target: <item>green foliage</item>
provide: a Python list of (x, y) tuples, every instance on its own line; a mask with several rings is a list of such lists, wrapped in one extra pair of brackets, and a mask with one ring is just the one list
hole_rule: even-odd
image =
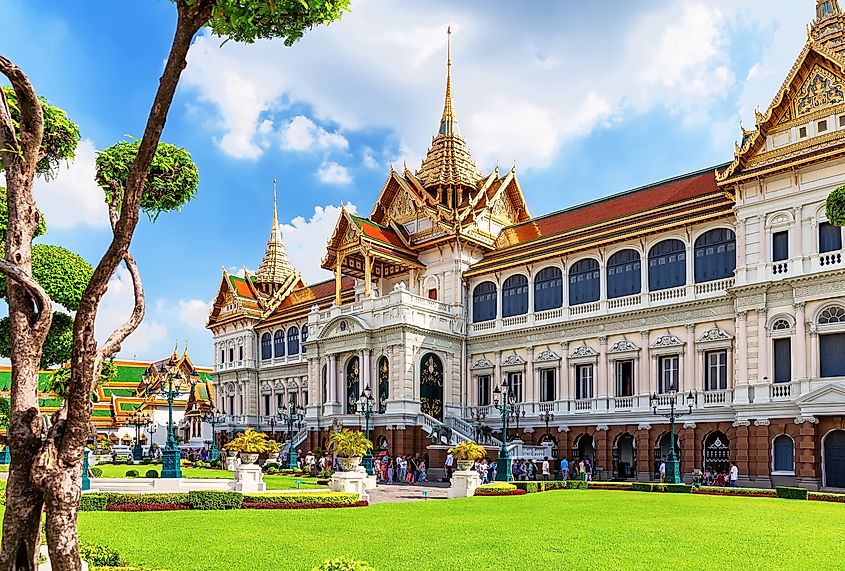
[(359, 496), (355, 493), (332, 492), (318, 493), (312, 493), (308, 493), (256, 494), (243, 494), (243, 503), (253, 502), (258, 503), (281, 505), (354, 505), (359, 502)]
[(691, 491), (692, 487), (688, 485), (684, 484), (666, 484), (665, 491), (671, 493), (688, 493)]
[(306, 31), (318, 25), (328, 24), (340, 18), (343, 12), (348, 9), (349, 0), (216, 0), (214, 12), (208, 24), (215, 35), (240, 42), (251, 43), (259, 39), (281, 38), (288, 47), (301, 38)]
[(370, 564), (364, 561), (358, 561), (351, 559), (339, 558), (324, 561), (321, 565), (313, 568), (312, 571), (377, 571)]
[(589, 482), (580, 480), (568, 480), (566, 483), (567, 490), (568, 489), (587, 490), (589, 486), (588, 487)]
[(808, 492), (808, 500), (826, 501), (830, 502), (845, 503), (845, 494), (841, 494), (822, 492)]
[(96, 478), (98, 478), (102, 477), (103, 472), (101, 468), (97, 467), (93, 467), (91, 468), (90, 469), (91, 475)]
[(184, 492), (180, 493), (160, 493), (138, 494), (107, 493), (107, 506), (126, 505), (143, 505), (154, 504), (159, 505), (163, 504), (170, 505), (176, 504), (183, 505), (190, 505), (188, 494)]
[(191, 491), (188, 493), (191, 509), (198, 510), (217, 510), (240, 509), (243, 499), (243, 494), (237, 492), (227, 491), (207, 490), (205, 491)]
[(483, 459), (487, 456), (487, 452), (485, 448), (472, 441), (463, 441), (448, 450), (453, 454), (456, 459), (463, 460), (471, 460), (475, 461)]
[(539, 486), (539, 482), (523, 481), (516, 481), (512, 483), (517, 489), (523, 490), (527, 493), (536, 493), (540, 491)]
[(91, 265), (78, 255), (60, 246), (41, 244), (35, 244), (32, 249), (33, 259), (33, 278), (42, 286), (53, 301), (72, 311), (78, 310), (83, 293), (93, 274), (93, 269)]
[(774, 489), (770, 489), (721, 487), (702, 487), (698, 488), (693, 488), (692, 493), (696, 494), (711, 495), (740, 496), (773, 497), (776, 497), (777, 493)]
[(515, 485), (508, 483), (501, 482), (503, 483), (494, 483), (481, 485), (476, 488), (477, 491), (480, 490), (484, 492), (503, 492), (512, 491), (518, 489)]
[(159, 472), (154, 469), (150, 469), (146, 471), (145, 476), (147, 478), (158, 478), (159, 476)]
[(808, 496), (808, 489), (797, 487), (792, 487), (778, 486), (776, 489), (777, 498), (799, 500), (807, 500)]
[[(60, 161), (69, 161), (74, 158), (76, 148), (80, 139), (80, 133), (77, 125), (70, 120), (64, 110), (50, 105), (45, 98), (40, 98), (44, 122), (44, 133), (41, 146), (41, 158), (37, 166), (37, 173), (48, 179), (55, 177)], [(20, 109), (16, 94), (12, 88), (8, 86), (0, 87), (6, 96), (11, 115), (16, 131), (19, 131)], [(0, 171), (6, 170), (1, 160), (0, 160)]]
[(833, 190), (826, 200), (826, 215), (829, 222), (837, 226), (845, 226), (845, 185), (842, 185)]
[(121, 566), (123, 562), (118, 552), (110, 547), (101, 545), (85, 543), (84, 542), (79, 545), (80, 553), (80, 557), (94, 567), (109, 566)]
[[(56, 369), (49, 375), (47, 389), (54, 394), (60, 398), (64, 398), (67, 393), (67, 386), (70, 380), (70, 368), (65, 359), (65, 365)], [(116, 377), (118, 367), (114, 364), (113, 359), (109, 358), (103, 362), (101, 373), (98, 382), (98, 386), (110, 381)], [(104, 448), (111, 448), (112, 442), (107, 438), (101, 438), (98, 443)], [(2, 336), (0, 336), (0, 341), (2, 341)], [(55, 318), (57, 314), (53, 314)], [(0, 322), (1, 327), (3, 322)]]
[[(153, 158), (140, 203), (141, 207), (153, 221), (163, 212), (178, 211), (196, 195), (199, 178), (198, 171), (188, 152), (167, 143), (159, 143)], [(96, 183), (105, 190), (106, 202), (114, 206), (119, 210), (122, 201), (129, 170), (135, 158), (140, 143), (136, 141), (124, 141), (98, 153), (96, 161)]]
[[(0, 244), (4, 245), (6, 241), (6, 236), (8, 225), (8, 212), (7, 193), (5, 187), (0, 186)], [(38, 223), (36, 227), (35, 237), (41, 236), (47, 232), (46, 223), (43, 213), (39, 211), (40, 215)]]
[(126, 471), (125, 475), (127, 476), (125, 477), (132, 478), (139, 477), (139, 471), (135, 469), (131, 469)]
[(10, 399), (7, 397), (0, 397), (0, 424), (6, 425), (9, 421), (10, 417)]
[(268, 453), (273, 453), (278, 451), (280, 444), (270, 438), (267, 434), (250, 429), (240, 434), (225, 445), (223, 449), (230, 450), (234, 450), (243, 453), (255, 454)]
[(360, 431), (354, 431), (347, 429), (332, 432), (328, 444), (329, 449), (341, 457), (362, 457), (373, 447), (372, 442)]
[[(69, 360), (71, 353), (73, 321), (71, 317), (59, 311), (53, 313), (53, 320), (44, 344), (40, 366), (43, 370)], [(5, 317), (0, 320), (0, 356), (10, 358), (12, 344), (9, 317)]]
[(80, 511), (105, 511), (108, 501), (109, 493), (99, 493), (96, 492), (92, 493), (83, 493), (80, 500)]
[(0, 480), (0, 505), (5, 506), (6, 504), (6, 480)]

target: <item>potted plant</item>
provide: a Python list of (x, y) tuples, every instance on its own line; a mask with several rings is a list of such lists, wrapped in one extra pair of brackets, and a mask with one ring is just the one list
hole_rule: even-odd
[(332, 433), (328, 443), (329, 447), (338, 457), (338, 462), (342, 472), (354, 471), (360, 463), (361, 459), (372, 447), (372, 442), (360, 431), (353, 431), (346, 429), (340, 431), (336, 431)]
[(240, 434), (235, 438), (226, 444), (224, 448), (228, 451), (234, 451), (240, 454), (241, 459), (244, 464), (255, 464), (260, 454), (265, 453), (273, 453), (278, 451), (279, 445), (277, 442), (271, 439), (265, 434), (248, 428), (245, 432)]
[(464, 471), (470, 470), (473, 466), (475, 461), (483, 459), (487, 454), (486, 449), (472, 441), (463, 441), (449, 450), (457, 460), (459, 470)]

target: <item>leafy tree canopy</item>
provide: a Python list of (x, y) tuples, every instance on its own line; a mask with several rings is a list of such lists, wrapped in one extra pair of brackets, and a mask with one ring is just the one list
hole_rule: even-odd
[[(90, 280), (94, 269), (80, 256), (60, 246), (36, 244), (32, 248), (32, 276), (44, 289), (53, 301), (72, 311), (78, 308), (82, 295)], [(0, 297), (4, 297), (6, 292), (6, 280), (5, 276), (0, 275)]]
[[(67, 386), (70, 380), (70, 368), (68, 364), (54, 370), (50, 375), (48, 381), (48, 390), (60, 398), (65, 398), (67, 394)], [(116, 376), (117, 372), (117, 368), (112, 359), (106, 359), (103, 363), (101, 374), (98, 380), (98, 386), (113, 380)]]
[[(288, 47), (301, 38), (305, 32), (315, 26), (328, 24), (340, 18), (343, 12), (348, 10), (349, 0), (214, 0), (214, 12), (208, 24), (215, 35), (240, 42), (252, 43), (259, 39), (281, 38)], [(192, 4), (199, 0), (177, 0)]]
[[(8, 206), (6, 189), (0, 185), (0, 244), (5, 244), (8, 224)], [(47, 232), (45, 219), (43, 214), (39, 210), (40, 218), (36, 228), (35, 237), (41, 236)]]
[[(37, 174), (41, 175), (48, 179), (54, 178), (58, 171), (59, 162), (63, 160), (69, 161), (74, 158), (76, 148), (80, 139), (80, 133), (77, 125), (69, 119), (64, 110), (50, 105), (45, 98), (40, 98), (44, 122), (44, 132), (41, 147), (41, 158), (37, 166)], [(12, 88), (8, 86), (0, 87), (5, 95), (16, 131), (19, 132), (20, 110), (16, 94)], [(5, 170), (4, 166), (0, 157), (0, 171)]]
[(8, 424), (10, 417), (10, 399), (6, 397), (0, 397), (0, 424)]
[[(40, 364), (40, 369), (46, 369), (66, 362), (70, 359), (72, 350), (72, 340), (73, 318), (62, 312), (54, 311), (51, 326), (44, 344)], [(5, 316), (0, 322), (0, 356), (11, 358), (11, 334), (9, 318)]]
[(827, 198), (826, 207), (826, 215), (830, 223), (837, 226), (845, 226), (845, 185), (842, 185), (834, 190)]
[[(166, 143), (159, 143), (151, 165), (141, 201), (141, 207), (154, 221), (161, 212), (178, 210), (196, 195), (199, 179), (198, 170), (187, 151)], [(128, 176), (129, 170), (137, 154), (139, 141), (127, 141), (118, 143), (111, 147), (98, 153), (96, 161), (96, 181), (105, 191), (107, 203), (114, 206), (119, 210)]]

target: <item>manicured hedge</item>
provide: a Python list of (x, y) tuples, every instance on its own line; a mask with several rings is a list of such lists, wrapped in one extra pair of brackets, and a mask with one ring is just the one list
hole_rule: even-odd
[(90, 468), (91, 475), (96, 478), (100, 478), (102, 475), (102, 469), (98, 467), (94, 467)]
[(131, 469), (126, 471), (125, 476), (128, 477), (139, 477), (139, 471), (135, 469)]
[(151, 469), (146, 471), (145, 476), (147, 478), (157, 478), (159, 477), (159, 473), (156, 469)]
[(776, 497), (776, 491), (772, 489), (744, 488), (734, 487), (701, 487), (692, 489), (692, 493), (696, 494), (711, 495), (734, 496), (772, 497)]
[(665, 484), (665, 491), (671, 493), (688, 493), (691, 491), (692, 487), (688, 485), (684, 484)]
[(845, 503), (845, 494), (839, 494), (820, 492), (808, 492), (808, 500), (821, 501), (835, 502), (840, 503)]
[(190, 506), (189, 494), (184, 492), (180, 493), (175, 493), (123, 494), (119, 493), (108, 493), (108, 506), (121, 505), (132, 505), (153, 504), (172, 505), (176, 504)]
[(323, 493), (246, 494), (243, 494), (243, 507), (248, 507), (247, 504), (270, 504), (278, 507), (293, 506), (322, 505), (327, 506), (355, 505), (359, 503), (359, 495), (354, 493), (332, 492), (325, 492)]
[(121, 512), (138, 512), (161, 511), (190, 510), (191, 506), (183, 504), (144, 503), (135, 503), (133, 504), (127, 504), (107, 505), (106, 511)]
[(365, 507), (370, 504), (366, 501), (357, 501), (352, 504), (339, 504), (330, 502), (326, 503), (300, 503), (282, 504), (270, 502), (248, 502), (244, 501), (242, 505), (242, 509), (309, 509), (332, 508), (330, 509), (342, 508)]
[(192, 491), (188, 492), (189, 501), (191, 508), (195, 510), (217, 510), (240, 509), (244, 498), (243, 494), (238, 492), (214, 490), (206, 490), (202, 491)]
[(375, 571), (375, 568), (365, 561), (360, 561), (344, 559), (335, 559), (331, 560), (327, 560), (319, 566), (312, 569), (312, 571)]
[(534, 481), (516, 481), (511, 483), (518, 489), (522, 490), (526, 493), (536, 493), (540, 491), (540, 482)]
[(80, 511), (105, 511), (108, 503), (109, 494), (105, 493), (86, 493), (81, 495), (80, 506)]
[(509, 483), (501, 482), (496, 482), (498, 483), (493, 483), (481, 485), (476, 488), (476, 490), (493, 492), (510, 491), (516, 490), (517, 486), (513, 484)]
[(474, 493), (475, 496), (485, 497), (486, 496), (513, 496), (524, 495), (528, 492), (522, 489), (518, 489), (499, 491), (492, 491), (480, 490), (476, 489)]
[(799, 500), (807, 500), (809, 491), (803, 488), (778, 486), (776, 489), (777, 498)]
[(619, 490), (628, 491), (632, 490), (632, 482), (617, 482), (595, 481), (583, 482), (575, 480), (571, 482), (574, 484), (586, 484), (586, 486), (577, 488), (580, 489), (591, 489), (614, 490)]
[(104, 566), (121, 566), (123, 562), (118, 552), (110, 547), (96, 544), (81, 543), (79, 546), (80, 553), (80, 557), (90, 565), (94, 566), (98, 569)]

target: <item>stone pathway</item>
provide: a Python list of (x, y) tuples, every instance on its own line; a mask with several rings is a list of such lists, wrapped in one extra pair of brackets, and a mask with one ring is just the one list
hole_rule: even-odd
[(379, 484), (375, 489), (368, 491), (370, 504), (397, 502), (426, 501), (447, 499), (449, 485), (444, 483), (426, 483), (421, 485), (399, 484)]

